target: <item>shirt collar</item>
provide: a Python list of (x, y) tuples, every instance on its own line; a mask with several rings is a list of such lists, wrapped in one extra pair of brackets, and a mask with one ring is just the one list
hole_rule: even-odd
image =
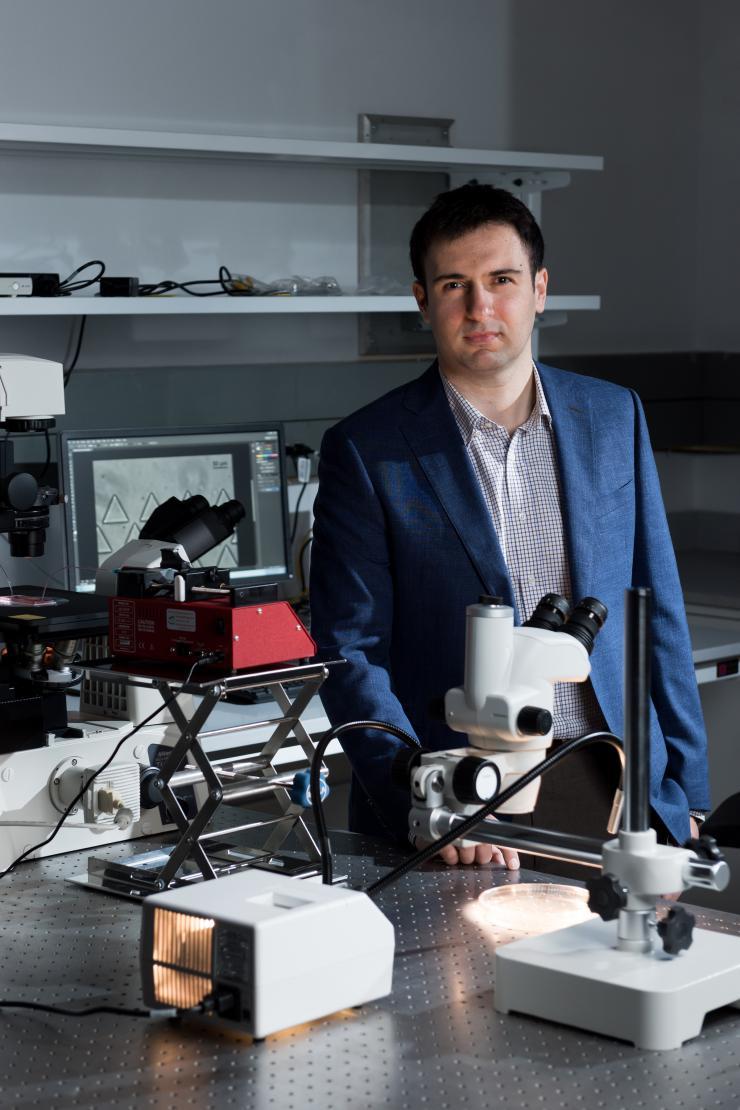
[[(495, 428), (504, 431), (503, 427), (490, 420), (482, 414), (462, 395), (440, 370), (440, 374), (447, 398), (466, 445), (470, 442), (476, 430), (483, 428)], [(539, 374), (536, 366), (533, 361), (532, 365), (535, 387), (535, 400), (532, 411), (527, 419), (519, 428), (523, 431), (528, 431), (544, 423), (547, 427), (551, 427), (552, 419), (547, 403)]]

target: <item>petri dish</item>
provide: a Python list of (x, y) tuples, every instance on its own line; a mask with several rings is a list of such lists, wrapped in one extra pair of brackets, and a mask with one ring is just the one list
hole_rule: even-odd
[(588, 894), (585, 888), (553, 883), (523, 883), (501, 886), (485, 891), (479, 896), (478, 903), (485, 921), (494, 928), (521, 936), (534, 936), (558, 930), (587, 920), (595, 915), (589, 910), (587, 902)]

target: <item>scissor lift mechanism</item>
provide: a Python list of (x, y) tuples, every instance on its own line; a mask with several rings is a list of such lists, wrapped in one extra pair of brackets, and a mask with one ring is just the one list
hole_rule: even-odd
[[(177, 829), (177, 840), (160, 867), (133, 856), (121, 863), (92, 858), (88, 867), (88, 883), (102, 889), (137, 898), (189, 881), (210, 879), (251, 865), (285, 874), (320, 872), (320, 852), (304, 818), (307, 806), (291, 799), (294, 772), (280, 774), (274, 764), (276, 755), (290, 739), (296, 740), (309, 766), (315, 746), (301, 719), (312, 698), (317, 694), (335, 660), (269, 668), (194, 680), (145, 673), (143, 668), (133, 672), (106, 665), (90, 670), (91, 677), (158, 690), (180, 734), (154, 783)], [(281, 712), (282, 716), (208, 731), (203, 728), (216, 705), (229, 694), (266, 686)], [(211, 760), (201, 742), (212, 737), (274, 726), (259, 753)], [(272, 795), (281, 811), (277, 817), (268, 816), (221, 830), (207, 830), (220, 805), (243, 803)], [(229, 835), (265, 827), (268, 832), (261, 844), (238, 849), (227, 843)], [(196, 812), (189, 818), (176, 791), (187, 786), (196, 786)], [(306, 858), (279, 852), (291, 832), (295, 832)], [(175, 696), (182, 693), (202, 698), (189, 716)], [(286, 690), (285, 683), (302, 682), (293, 698)], [(197, 864), (197, 871), (181, 873), (187, 860)]]

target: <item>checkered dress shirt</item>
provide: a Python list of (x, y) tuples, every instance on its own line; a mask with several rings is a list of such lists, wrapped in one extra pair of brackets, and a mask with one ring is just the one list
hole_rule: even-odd
[[(555, 592), (573, 601), (568, 557), (564, 537), (558, 474), (552, 430), (552, 420), (537, 370), (533, 367), (536, 394), (534, 406), (528, 419), (510, 435), (505, 428), (487, 419), (441, 374), (442, 380), (449, 403), (465, 444), (493, 522), (508, 569), (521, 621), (528, 620), (539, 601), (546, 593)], [(605, 725), (590, 680), (585, 683), (559, 683), (554, 686), (554, 738), (576, 737)]]

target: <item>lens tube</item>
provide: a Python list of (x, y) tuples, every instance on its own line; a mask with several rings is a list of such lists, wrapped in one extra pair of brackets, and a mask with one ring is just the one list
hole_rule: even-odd
[(561, 631), (571, 612), (571, 607), (568, 601), (562, 596), (555, 593), (548, 593), (540, 601), (529, 619), (524, 622), (524, 626), (556, 631)]
[(562, 627), (561, 631), (574, 637), (581, 642), (590, 656), (594, 645), (595, 638), (605, 622), (608, 614), (606, 606), (595, 598), (588, 597), (581, 600), (574, 609), (567, 623)]

